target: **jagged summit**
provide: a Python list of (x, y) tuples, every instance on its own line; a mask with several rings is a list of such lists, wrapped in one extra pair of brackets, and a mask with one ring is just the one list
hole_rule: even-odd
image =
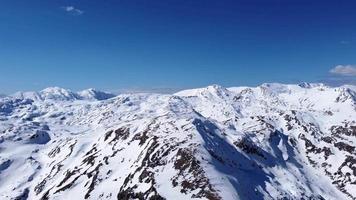
[(152, 94), (146, 93), (112, 95), (92, 89), (76, 92), (56, 87), (36, 92), (23, 92), (0, 99), (0, 199), (207, 199), (212, 200), (229, 199), (351, 199), (356, 199), (356, 115), (355, 90), (349, 86), (335, 87), (313, 86), (303, 86), (288, 84), (269, 83), (254, 87), (234, 87), (226, 88), (216, 85), (182, 91), (174, 94)]
[(185, 96), (189, 96), (206, 95), (224, 96), (230, 92), (225, 88), (222, 86), (215, 84), (202, 88), (193, 89), (189, 89), (177, 92), (176, 95)]
[(303, 82), (297, 85), (303, 88), (308, 88), (321, 87), (325, 87), (326, 85), (322, 83), (313, 83)]

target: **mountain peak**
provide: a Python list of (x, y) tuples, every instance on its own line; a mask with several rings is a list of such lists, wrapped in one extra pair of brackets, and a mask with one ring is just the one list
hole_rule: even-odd
[(94, 88), (88, 88), (90, 89), (83, 90), (79, 92), (78, 91), (78, 95), (83, 99), (88, 100), (105, 100), (116, 96), (117, 95), (113, 94), (97, 90)]
[(300, 86), (302, 88), (308, 88), (321, 87), (325, 87), (325, 84), (321, 83), (316, 83), (302, 82), (303, 83), (299, 83), (298, 86)]
[(61, 100), (63, 101), (74, 100), (78, 99), (78, 95), (70, 90), (58, 87), (49, 87), (44, 89), (39, 92), (40, 95), (43, 100)]
[(12, 97), (22, 99), (28, 99), (44, 101), (48, 100), (55, 101), (65, 101), (86, 100), (105, 100), (116, 96), (117, 95), (97, 90), (93, 88), (91, 88), (77, 92), (74, 92), (68, 89), (66, 89), (59, 87), (48, 87), (38, 92), (18, 92), (10, 96)]

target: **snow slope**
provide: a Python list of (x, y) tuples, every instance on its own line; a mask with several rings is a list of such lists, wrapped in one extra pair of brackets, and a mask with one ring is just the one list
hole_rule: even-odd
[(285, 84), (263, 84), (255, 88), (245, 87), (225, 88), (217, 85), (182, 91), (172, 95), (154, 94), (123, 94), (116, 96), (91, 89), (76, 93), (62, 88), (48, 88), (38, 92), (23, 92), (0, 98), (0, 199), (212, 199), (356, 199), (356, 94), (354, 86), (345, 86), (334, 88), (319, 84), (283, 85)]

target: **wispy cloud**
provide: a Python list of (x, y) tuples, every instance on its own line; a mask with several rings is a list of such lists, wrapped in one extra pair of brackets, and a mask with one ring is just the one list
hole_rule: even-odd
[(356, 87), (356, 79), (353, 77), (347, 76), (349, 77), (343, 76), (324, 76), (326, 77), (322, 77), (316, 81), (319, 82), (324, 83), (331, 86), (351, 85), (355, 85)]
[(73, 6), (63, 6), (62, 9), (68, 13), (72, 14), (73, 15), (81, 15), (85, 12), (84, 11), (77, 8)]
[(340, 45), (341, 44), (345, 45), (350, 44), (350, 41), (345, 40), (341, 40), (343, 41), (340, 41)]
[(336, 66), (329, 71), (331, 74), (345, 76), (356, 76), (356, 65), (338, 65)]

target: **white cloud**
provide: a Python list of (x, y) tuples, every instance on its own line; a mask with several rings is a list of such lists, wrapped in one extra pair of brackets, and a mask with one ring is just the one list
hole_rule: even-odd
[(338, 65), (336, 66), (329, 71), (330, 73), (344, 76), (356, 76), (356, 66), (354, 65)]
[(63, 8), (63, 10), (64, 10), (68, 13), (75, 15), (81, 15), (85, 12), (84, 11), (77, 8), (73, 6), (65, 6), (61, 8)]

